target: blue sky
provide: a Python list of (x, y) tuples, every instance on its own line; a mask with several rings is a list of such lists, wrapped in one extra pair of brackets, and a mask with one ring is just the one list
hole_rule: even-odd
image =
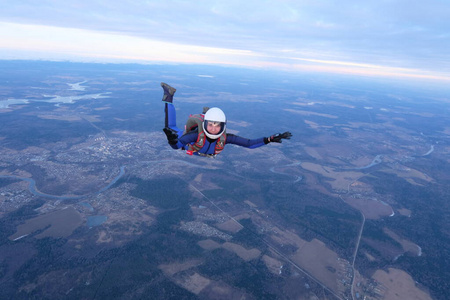
[(54, 0), (22, 0), (18, 1), (0, 0), (0, 59), (41, 59), (98, 62), (175, 63), (193, 63), (227, 65), (256, 68), (295, 71), (310, 71), (439, 80), (450, 81), (450, 0), (368, 0), (360, 1), (338, 0), (281, 0), (277, 1), (235, 0), (186, 0), (153, 1), (111, 0), (64, 1)]

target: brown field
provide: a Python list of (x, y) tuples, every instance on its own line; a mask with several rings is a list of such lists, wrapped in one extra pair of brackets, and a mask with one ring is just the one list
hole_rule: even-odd
[(410, 217), (412, 212), (411, 211), (411, 210), (404, 208), (400, 208), (402, 209), (398, 209), (398, 211), (400, 214), (401, 215), (405, 216)]
[(101, 111), (111, 109), (111, 107), (107, 106), (103, 107), (94, 108), (94, 110), (99, 111)]
[(234, 219), (239, 220), (237, 221), (244, 219), (248, 219), (252, 217), (247, 213), (244, 213), (236, 216), (234, 216)]
[(267, 255), (263, 255), (262, 259), (266, 265), (269, 271), (273, 273), (274, 274), (278, 275), (281, 273), (281, 269), (283, 265), (283, 263), (278, 260)]
[(402, 238), (399, 236), (394, 232), (387, 228), (383, 228), (383, 231), (392, 238), (401, 244), (404, 251), (419, 256), (421, 255), (420, 249), (418, 245), (412, 242)]
[(83, 117), (81, 117), (89, 122), (100, 122), (100, 120), (101, 116), (99, 115), (83, 115)]
[(25, 223), (18, 226), (16, 233), (9, 237), (10, 240), (15, 240), (23, 236), (29, 235), (38, 230), (45, 230), (37, 235), (36, 238), (53, 237), (64, 237), (68, 236), (78, 227), (83, 223), (82, 216), (71, 206), (64, 209), (48, 213), (26, 221)]
[(209, 239), (207, 239), (205, 240), (199, 241), (198, 244), (201, 247), (206, 250), (210, 250), (208, 251), (214, 250), (221, 247), (221, 244)]
[(369, 165), (373, 160), (373, 157), (363, 156), (361, 156), (351, 161), (351, 163), (354, 167), (359, 168)]
[(236, 254), (241, 258), (246, 261), (249, 261), (255, 259), (259, 257), (261, 253), (261, 251), (255, 248), (248, 250), (241, 246), (240, 245), (228, 242), (223, 243), (221, 247)]
[(82, 119), (81, 117), (72, 115), (66, 115), (68, 116), (60, 115), (54, 115), (48, 114), (50, 115), (43, 115), (38, 115), (38, 117), (42, 119), (57, 120), (73, 122), (74, 121), (81, 121)]
[(253, 299), (246, 296), (243, 291), (240, 290), (229, 285), (222, 281), (211, 281), (210, 284), (205, 287), (202, 291), (200, 297), (202, 299), (215, 299), (219, 300), (236, 299)]
[[(2, 170), (2, 172), (0, 172), (0, 175), (7, 176), (14, 176), (30, 178), (33, 176), (31, 174), (25, 171), (18, 169), (15, 170), (11, 172), (6, 170)], [(23, 182), (24, 186), (28, 186), (29, 183), (24, 181)]]
[(335, 172), (332, 168), (309, 162), (305, 162), (300, 165), (304, 169), (312, 172), (317, 173), (325, 177), (333, 179), (329, 181), (333, 189), (342, 190), (347, 190), (349, 185), (349, 184), (365, 175), (361, 172), (351, 171), (339, 172)]
[(221, 189), (219, 186), (212, 182), (211, 183), (211, 179), (207, 176), (202, 176), (205, 174), (201, 173), (197, 175), (194, 180), (196, 188), (202, 191), (207, 190)]
[(376, 259), (376, 258), (372, 256), (372, 255), (367, 252), (364, 251), (364, 255), (366, 256), (369, 261), (375, 261)]
[[(233, 125), (234, 126), (244, 127), (248, 127), (252, 124), (251, 123), (244, 121), (228, 121), (227, 119), (227, 123), (229, 123)], [(228, 128), (227, 131), (228, 133)]]
[(323, 159), (321, 155), (319, 153), (316, 148), (310, 147), (304, 147), (305, 152), (312, 157), (318, 159), (318, 160), (322, 160)]
[(315, 174), (311, 173), (306, 173), (302, 176), (304, 176), (304, 181), (308, 182), (308, 185), (313, 188), (319, 192), (323, 193), (323, 194), (332, 196), (336, 196), (337, 195), (330, 191), (329, 191), (326, 186), (321, 183)]
[[(305, 241), (293, 232), (280, 230), (279, 228), (275, 227), (273, 228), (274, 234), (271, 235), (271, 239), (276, 243), (280, 245), (290, 245), (294, 246), (298, 249), (294, 254), (290, 256), (291, 260), (302, 269), (306, 271), (328, 288), (338, 294), (343, 291), (343, 286), (338, 282), (344, 271), (344, 260), (340, 259), (336, 253), (330, 249), (322, 242), (316, 239), (314, 239), (310, 242)], [(279, 274), (281, 264), (282, 263), (272, 258), (263, 256), (263, 259), (271, 272)]]
[(243, 226), (232, 219), (230, 219), (220, 224), (216, 224), (215, 227), (219, 228), (221, 230), (227, 231), (232, 233), (236, 233), (239, 231), (243, 228)]
[(354, 208), (362, 212), (367, 219), (378, 219), (382, 217), (389, 216), (394, 212), (391, 207), (378, 201), (370, 199), (364, 198), (342, 197), (345, 202)]
[(430, 182), (434, 180), (426, 174), (414, 169), (409, 169), (409, 168), (406, 170), (401, 170), (385, 169), (381, 170), (386, 173), (394, 174), (404, 179), (408, 182), (414, 185), (423, 185), (416, 181), (417, 180), (422, 180), (420, 181)]
[(349, 187), (349, 191), (356, 193), (364, 193), (373, 192), (373, 190), (372, 186), (366, 183), (359, 181), (354, 181)]
[(210, 284), (211, 280), (205, 277), (204, 277), (197, 273), (187, 276), (182, 277), (184, 278), (178, 278), (174, 281), (184, 288), (193, 293), (197, 295), (206, 287)]
[(308, 120), (305, 120), (303, 121), (313, 129), (319, 129), (320, 127), (320, 125), (319, 124)]
[(197, 266), (201, 264), (202, 262), (201, 260), (197, 259), (191, 259), (193, 260), (188, 260), (183, 262), (179, 262), (168, 264), (162, 264), (157, 267), (162, 270), (167, 276), (172, 276), (177, 273), (184, 271)]
[(383, 270), (377, 270), (372, 278), (376, 280), (380, 283), (385, 287), (384, 291), (383, 300), (401, 300), (405, 299), (412, 300), (430, 300), (432, 299), (429, 294), (417, 288), (413, 279), (410, 275), (403, 271), (398, 269), (389, 268), (387, 272)]
[(372, 239), (363, 236), (361, 240), (377, 251), (384, 257), (388, 259), (393, 260), (398, 256), (404, 253), (404, 252), (403, 248), (400, 249), (399, 247), (389, 242)]
[(338, 260), (338, 255), (327, 247), (324, 243), (314, 238), (311, 242), (308, 242), (291, 257), (294, 262), (313, 276), (323, 284), (336, 293), (340, 293), (340, 287), (338, 283), (338, 274), (342, 270)]
[(332, 126), (328, 126), (319, 124), (309, 120), (304, 120), (305, 123), (310, 126), (310, 128), (317, 130), (324, 128), (332, 128)]
[(293, 232), (289, 231), (284, 231), (276, 227), (273, 228), (274, 233), (270, 237), (274, 242), (280, 245), (292, 245), (300, 249), (307, 243), (306, 241), (302, 239), (297, 235)]
[(245, 200), (244, 203), (248, 204), (250, 207), (255, 208), (258, 206), (252, 202), (248, 200)]
[(313, 112), (309, 111), (298, 110), (294, 109), (283, 109), (286, 111), (298, 114), (305, 116), (311, 116), (311, 115), (324, 117), (329, 118), (336, 119), (339, 118), (335, 115), (326, 114)]
[(205, 289), (212, 281), (209, 279), (197, 273), (198, 272), (193, 273), (187, 270), (189, 270), (203, 263), (200, 259), (193, 259), (182, 262), (178, 262), (169, 264), (162, 264), (157, 267), (162, 270), (164, 274), (168, 277), (175, 283), (179, 286), (197, 295)]
[(96, 242), (98, 244), (105, 243), (109, 243), (113, 242), (113, 236), (108, 232), (104, 230), (101, 230), (98, 234), (98, 238)]

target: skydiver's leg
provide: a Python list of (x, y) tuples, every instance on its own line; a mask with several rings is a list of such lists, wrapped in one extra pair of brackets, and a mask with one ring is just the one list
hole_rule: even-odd
[(161, 85), (164, 91), (164, 93), (162, 101), (165, 102), (165, 127), (169, 128), (176, 132), (179, 136), (183, 135), (183, 131), (179, 129), (176, 125), (176, 113), (174, 105), (172, 104), (173, 100), (173, 96), (176, 90), (176, 89), (172, 87), (165, 83), (161, 83)]
[(167, 127), (177, 132), (178, 136), (182, 136), (183, 134), (183, 130), (181, 130), (177, 127), (176, 122), (176, 111), (174, 105), (171, 103), (165, 103), (165, 127)]
[(176, 91), (176, 89), (167, 84), (163, 82), (161, 82), (161, 87), (163, 88), (164, 92), (164, 94), (162, 100), (163, 101), (167, 103), (172, 103), (173, 99), (173, 96)]

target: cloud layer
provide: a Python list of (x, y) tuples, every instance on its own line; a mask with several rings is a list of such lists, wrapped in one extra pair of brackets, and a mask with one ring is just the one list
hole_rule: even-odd
[(32, 53), (51, 56), (48, 48), (53, 48), (55, 57), (62, 56), (85, 57), (124, 60), (220, 63), (225, 64), (306, 69), (315, 65), (316, 69), (358, 70), (412, 74), (436, 77), (450, 76), (450, 23), (450, 6), (446, 0), (415, 1), (399, 0), (338, 1), (330, 0), (275, 0), (221, 1), (213, 0), (185, 1), (181, 0), (157, 1), (107, 1), (101, 0), (81, 1), (33, 0), (10, 1), (4, 0), (0, 12), (0, 56), (23, 55)]

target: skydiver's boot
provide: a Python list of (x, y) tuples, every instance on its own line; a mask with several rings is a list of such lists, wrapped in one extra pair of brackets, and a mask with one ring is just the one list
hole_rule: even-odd
[(164, 94), (162, 100), (163, 102), (172, 103), (173, 101), (173, 96), (176, 91), (176, 89), (167, 84), (163, 82), (161, 82), (161, 87), (163, 88), (164, 92)]

